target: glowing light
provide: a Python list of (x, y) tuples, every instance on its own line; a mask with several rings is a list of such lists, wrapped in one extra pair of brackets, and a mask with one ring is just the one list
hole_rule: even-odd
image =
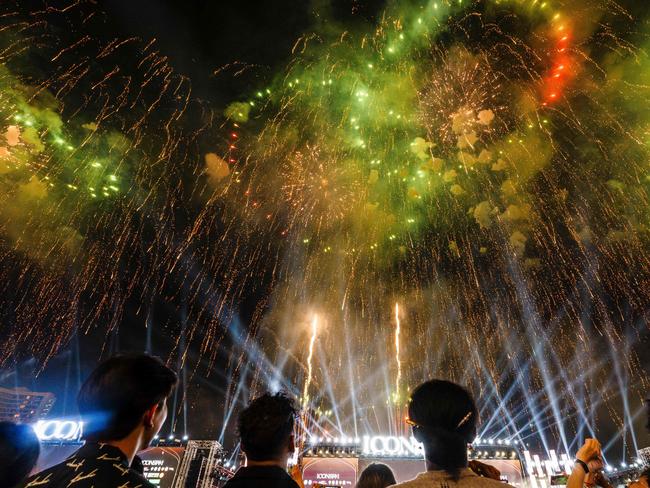
[(381, 456), (411, 457), (420, 458), (423, 456), (423, 446), (413, 437), (408, 438), (400, 436), (366, 436), (361, 439), (362, 448), (362, 453), (366, 455)]
[(397, 368), (395, 390), (395, 402), (399, 401), (400, 391), (401, 377), (402, 373), (401, 368), (400, 345), (400, 335), (401, 327), (399, 315), (399, 305), (397, 302), (395, 305), (395, 335), (394, 339), (395, 343), (395, 359)]
[[(515, 432), (553, 446), (572, 422), (527, 403), (531, 385), (516, 375), (525, 368), (553, 404), (577, 405), (572, 380), (556, 375), (555, 367), (572, 375), (571, 352), (586, 343), (585, 329), (607, 330), (597, 338), (599, 350), (616, 350), (623, 328), (607, 304), (622, 303), (632, 322), (648, 294), (636, 285), (647, 264), (647, 99), (645, 92), (647, 20), (614, 12), (605, 37), (594, 17), (605, 18), (612, 5), (595, 0), (598, 16), (538, 11), (539, 2), (501, 2), (497, 9), (477, 7), (482, 2), (427, 2), (428, 8), (397, 1), (368, 25), (330, 23), (301, 38), (284, 70), (272, 73), (261, 70), (259, 87), (242, 85), (230, 117), (219, 104), (193, 98), (190, 80), (176, 74), (156, 45), (118, 39), (108, 45), (74, 20), (103, 17), (51, 11), (31, 12), (18, 1), (15, 14), (1, 16), (3, 64), (0, 80), (0, 110), (6, 123), (0, 130), (1, 227), (6, 265), (2, 275), (9, 307), (17, 306), (8, 334), (23, 344), (3, 344), (0, 357), (9, 358), (18, 346), (49, 358), (68, 341), (82, 317), (106, 317), (116, 324), (136, 291), (153, 304), (173, 286), (190, 290), (186, 304), (193, 331), (186, 347), (222, 358), (215, 338), (224, 337), (223, 321), (208, 319), (211, 310), (228, 310), (251, 290), (264, 290), (264, 303), (290, 308), (319, 300), (342, 313), (317, 359), (313, 347), (299, 354), (290, 341), (277, 351), (266, 337), (257, 344), (257, 330), (278, 338), (291, 337), (279, 328), (285, 309), (256, 314), (247, 346), (228, 350), (233, 365), (253, 364), (248, 378), (262, 378), (275, 367), (292, 379), (301, 365), (306, 375), (302, 401), (306, 403), (322, 370), (323, 389), (336, 407), (321, 414), (325, 423), (358, 418), (357, 397), (375, 402), (382, 423), (397, 410), (391, 404), (407, 391), (406, 381), (442, 372), (461, 379), (461, 363), (483, 388), (499, 379), (483, 400), (482, 411), (498, 410), (485, 432)], [(549, 428), (527, 425), (518, 414), (509, 419), (497, 399), (506, 390), (529, 414)], [(593, 386), (582, 401), (589, 406), (597, 391), (608, 391), (608, 377), (596, 363), (581, 379)], [(462, 336), (428, 372), (416, 365), (446, 337)], [(55, 30), (39, 39), (54, 15), (73, 26), (58, 39)], [(614, 363), (624, 377), (639, 377), (638, 366), (621, 355)], [(409, 327), (401, 330), (397, 296), (409, 301)], [(563, 334), (564, 323), (582, 315), (593, 322)], [(203, 161), (206, 153), (219, 154), (217, 172)], [(185, 106), (201, 107), (206, 117), (187, 117)], [(599, 259), (596, 270), (581, 251), (588, 248)], [(485, 308), (487, 290), (495, 296), (489, 311)], [(394, 317), (394, 330), (376, 322)], [(554, 334), (569, 339), (547, 347)], [(485, 333), (511, 341), (485, 341)], [(13, 276), (32, 277), (18, 287)], [(125, 263), (142, 262), (135, 274)], [(566, 418), (578, 418), (570, 406)]]
[(83, 431), (83, 422), (66, 420), (39, 420), (33, 427), (35, 433), (39, 440), (44, 441), (76, 441), (81, 438)]
[(307, 361), (307, 376), (304, 385), (302, 399), (303, 397), (303, 410), (307, 407), (309, 400), (308, 394), (310, 385), (312, 381), (313, 369), (312, 361), (313, 357), (314, 346), (317, 335), (318, 327), (318, 315), (314, 314), (311, 324), (311, 336), (309, 344), (308, 354)]

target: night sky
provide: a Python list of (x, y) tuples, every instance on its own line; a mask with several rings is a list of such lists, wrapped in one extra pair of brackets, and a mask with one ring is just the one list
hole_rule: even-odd
[[(353, 28), (377, 22), (386, 2), (365, 0), (307, 1), (285, 0), (262, 1), (122, 0), (100, 0), (94, 8), (97, 14), (86, 22), (66, 22), (63, 17), (54, 17), (51, 26), (63, 43), (77, 39), (87, 29), (95, 39), (139, 37), (145, 40), (156, 38), (157, 47), (175, 71), (189, 78), (196, 103), (189, 107), (185, 123), (187, 129), (200, 128), (212, 110), (219, 115), (227, 104), (245, 97), (267, 83), (290, 62), (292, 46), (303, 33), (323, 28), (323, 23), (335, 20)], [(184, 306), (187, 290), (183, 276), (170, 274), (160, 292), (146, 307), (137, 298), (137, 292), (124, 305), (119, 330), (107, 331), (101, 318), (86, 331), (76, 334), (43, 366), (41, 358), (33, 357), (31, 350), (16, 350), (11, 360), (14, 364), (0, 371), (0, 384), (54, 392), (58, 398), (51, 416), (75, 416), (75, 390), (99, 358), (117, 352), (150, 351), (176, 365), (180, 364), (177, 339), (192, 316)], [(236, 367), (228, 353), (234, 346), (232, 329), (225, 330), (226, 318), (214, 364), (210, 366), (197, 341), (190, 342), (180, 390), (175, 398), (175, 411), (161, 433), (166, 436), (174, 419), (176, 433), (184, 434), (184, 419), (187, 419), (187, 434), (194, 438), (219, 438), (226, 414), (224, 399), (231, 375)], [(256, 276), (257, 283), (233, 307), (237, 325), (228, 322), (231, 328), (240, 327), (245, 334), (255, 314), (269, 309), (271, 304), (261, 305), (275, 279), (269, 271)], [(171, 213), (179, 228), (187, 227), (196, 213), (203, 195), (197, 195), (179, 184), (179, 193), (187, 191), (188, 208), (175, 208)], [(647, 325), (641, 319), (633, 325), (640, 330), (641, 344), (634, 349), (639, 364), (647, 366), (649, 362)], [(19, 299), (16, 291), (0, 309), (0, 319), (9, 324), (18, 323), (14, 308)], [(648, 309), (647, 303), (621, 304), (612, 297), (612, 308), (622, 307), (621, 316), (639, 318), (638, 309)], [(50, 60), (44, 57), (31, 65), (35, 79), (47, 72)], [(617, 421), (603, 411), (598, 426), (610, 435)], [(20, 286), (24, 277), (17, 267), (9, 273), (8, 288)], [(642, 446), (649, 443), (640, 417), (635, 420), (637, 436)], [(234, 446), (234, 424), (231, 420), (225, 433), (226, 448)], [(92, 296), (90, 291), (80, 299), (80, 312), (92, 307)], [(87, 231), (99, 240), (111, 241), (113, 234), (92, 230)], [(197, 136), (196, 146), (219, 133), (220, 128)], [(158, 224), (135, 215), (132, 222), (145, 228)], [(626, 7), (636, 15), (643, 10), (642, 2), (627, 2)], [(172, 102), (159, 108), (161, 121), (173, 108)], [(143, 261), (153, 269), (156, 262), (143, 251)], [(24, 11), (43, 2), (19, 2)], [(130, 59), (124, 59), (124, 70), (135, 69)], [(137, 283), (135, 287), (145, 295), (148, 284)], [(9, 332), (0, 330), (0, 338), (7, 339)], [(635, 398), (631, 410), (638, 408), (640, 399)], [(148, 335), (146, 323), (154, 324)], [(151, 124), (154, 128), (157, 115), (153, 114)], [(142, 242), (145, 250), (153, 242)], [(189, 181), (194, 175), (181, 175)], [(603, 351), (593, 350), (594, 357)], [(479, 44), (480, 37), (471, 40)], [(128, 261), (122, 266), (128, 271)], [(555, 339), (561, 341), (564, 332)], [(182, 401), (183, 389), (187, 397)]]
[[(190, 0), (109, 0), (98, 2), (97, 17), (92, 22), (92, 36), (99, 38), (128, 37), (155, 38), (159, 47), (174, 68), (191, 79), (193, 95), (217, 107), (222, 106), (264, 83), (290, 58), (292, 46), (298, 37), (321, 20), (318, 6), (291, 0), (274, 0), (272, 8), (265, 1), (221, 2)], [(98, 323), (88, 334), (74, 335), (69, 344), (43, 367), (40, 361), (17, 352), (20, 359), (14, 369), (3, 370), (2, 384), (9, 387), (17, 385), (40, 391), (53, 391), (57, 398), (51, 417), (76, 415), (75, 396), (79, 383), (97, 363), (97, 358), (116, 352), (137, 352), (146, 348), (145, 317), (138, 302), (130, 301), (119, 333), (106, 333)], [(227, 357), (225, 353), (220, 355), (216, 367), (209, 369), (194, 345), (188, 350), (187, 383), (188, 433), (194, 438), (216, 438), (220, 434), (225, 413), (223, 399), (228, 378), (220, 363), (226, 369)], [(160, 300), (154, 307), (154, 321), (161, 325), (153, 335), (152, 353), (171, 360), (174, 365), (173, 348), (182, 313), (176, 304)], [(377, 1), (353, 2), (336, 0), (328, 9), (328, 17), (348, 22), (375, 19), (384, 2)], [(246, 324), (256, 303), (260, 298), (259, 294), (249, 294), (238, 306), (241, 323)], [(63, 38), (75, 39), (79, 32), (67, 32), (66, 22), (50, 25)], [(176, 399), (177, 433), (183, 434), (183, 408), (181, 398)], [(226, 435), (226, 446), (235, 442), (232, 420)], [(171, 415), (160, 435), (170, 432)], [(220, 350), (227, 351), (231, 347), (227, 336)], [(21, 2), (21, 7), (28, 11), (30, 2)], [(249, 67), (237, 76), (232, 75), (243, 67)], [(31, 8), (40, 7), (41, 2), (36, 1)], [(48, 69), (45, 59), (42, 70)]]

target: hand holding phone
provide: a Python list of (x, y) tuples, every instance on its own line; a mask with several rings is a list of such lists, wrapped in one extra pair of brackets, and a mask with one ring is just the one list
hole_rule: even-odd
[[(576, 455), (577, 459), (587, 464), (592, 461), (596, 461), (601, 459), (601, 446), (598, 440), (590, 438), (588, 438), (583, 445), (578, 451)], [(602, 464), (602, 461), (599, 462)]]

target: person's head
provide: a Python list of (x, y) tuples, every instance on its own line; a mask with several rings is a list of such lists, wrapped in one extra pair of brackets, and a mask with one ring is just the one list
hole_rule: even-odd
[(293, 428), (297, 410), (292, 400), (283, 393), (270, 394), (266, 393), (252, 401), (240, 414), (238, 420), (238, 431), (240, 436), (242, 449), (249, 461), (277, 461), (285, 464), (289, 456), (294, 450)]
[(414, 438), (423, 443), (427, 464), (446, 471), (454, 477), (458, 477), (460, 469), (467, 466), (467, 445), (475, 438), (478, 413), (471, 395), (466, 389), (452, 382), (441, 380), (430, 380), (420, 385), (413, 391), (408, 407), (409, 422), (413, 427)]
[(362, 471), (356, 484), (356, 488), (384, 488), (396, 484), (396, 480), (390, 467), (382, 463), (371, 463)]
[(136, 431), (141, 435), (142, 442), (138, 449), (146, 448), (162, 426), (167, 416), (166, 399), (171, 393), (177, 381), (177, 375), (159, 359), (145, 354), (114, 356), (101, 363), (90, 375), (82, 386), (77, 399), (80, 414), (84, 423), (84, 439), (93, 442), (105, 442), (122, 440)]
[(633, 482), (629, 484), (628, 488), (650, 488), (650, 468), (646, 468), (640, 475), (637, 481)]
[(15, 424), (11, 422), (0, 422), (0, 480), (3, 480), (3, 486), (12, 487), (23, 481), (29, 474), (34, 467), (38, 459), (40, 448), (38, 438), (30, 426), (23, 424)]

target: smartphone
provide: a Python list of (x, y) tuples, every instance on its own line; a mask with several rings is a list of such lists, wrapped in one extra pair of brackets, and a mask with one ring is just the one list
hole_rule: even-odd
[(560, 474), (562, 475), (552, 475), (550, 479), (550, 485), (553, 486), (564, 486), (567, 484), (568, 480), (568, 475), (564, 474)]

